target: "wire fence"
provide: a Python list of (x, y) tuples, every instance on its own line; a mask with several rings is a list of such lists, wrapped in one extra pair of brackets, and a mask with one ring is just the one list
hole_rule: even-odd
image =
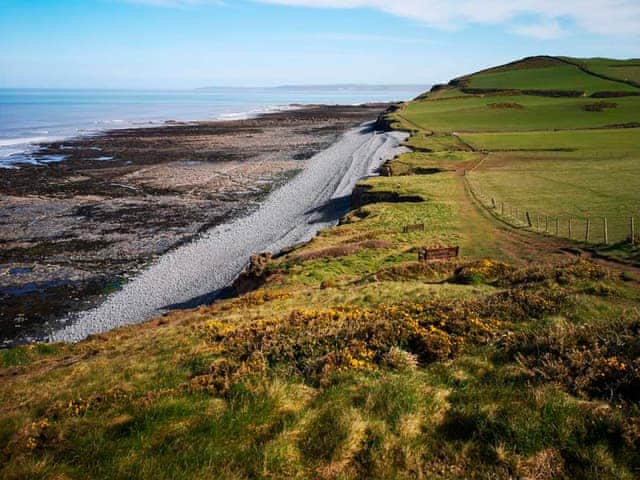
[(627, 244), (634, 245), (640, 244), (640, 238), (637, 223), (640, 219), (640, 215), (583, 216), (571, 215), (554, 215), (547, 212), (528, 209), (515, 204), (484, 193), (476, 183), (471, 180), (468, 171), (465, 175), (465, 181), (470, 192), (482, 206), (506, 223), (518, 228), (525, 228), (532, 231), (588, 244), (599, 245)]

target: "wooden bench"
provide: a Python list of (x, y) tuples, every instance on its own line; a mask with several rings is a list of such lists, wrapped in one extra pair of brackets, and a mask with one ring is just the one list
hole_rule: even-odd
[(423, 262), (440, 261), (448, 260), (459, 256), (459, 246), (454, 247), (436, 248), (420, 248), (418, 255), (418, 260)]

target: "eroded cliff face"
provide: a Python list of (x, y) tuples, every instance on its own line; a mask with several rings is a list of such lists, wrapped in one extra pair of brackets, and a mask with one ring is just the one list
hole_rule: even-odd
[(389, 116), (389, 114), (395, 112), (400, 108), (400, 104), (391, 105), (378, 115), (374, 127), (378, 131), (384, 131), (384, 132), (393, 130)]
[(409, 195), (394, 191), (380, 190), (373, 190), (370, 185), (362, 185), (360, 184), (356, 186), (352, 195), (352, 208), (358, 208), (371, 203), (388, 202), (393, 203), (406, 202), (415, 203), (424, 202), (425, 200), (422, 196), (416, 195)]
[(232, 288), (234, 293), (240, 295), (255, 290), (264, 284), (269, 276), (268, 266), (272, 263), (273, 257), (271, 253), (266, 252), (252, 255), (247, 266), (234, 282)]

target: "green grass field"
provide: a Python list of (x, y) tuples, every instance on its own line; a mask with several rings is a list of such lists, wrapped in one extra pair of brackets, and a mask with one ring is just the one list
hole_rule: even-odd
[[(538, 217), (550, 217), (555, 229), (556, 216), (560, 218), (559, 234), (569, 236), (569, 217), (574, 217), (571, 238), (586, 240), (587, 219), (594, 224), (588, 236), (591, 243), (605, 242), (603, 222), (607, 216), (609, 243), (625, 242), (631, 234), (631, 217), (640, 218), (640, 181), (636, 172), (640, 157), (640, 97), (630, 96), (602, 99), (503, 94), (461, 96), (458, 88), (450, 87), (451, 91), (447, 97), (447, 88), (437, 91), (405, 106), (397, 115), (397, 122), (415, 133), (407, 145), (438, 151), (457, 151), (462, 144), (467, 149), (482, 153), (484, 157), (468, 178), (475, 188), (487, 197), (507, 205), (507, 210), (517, 209), (520, 220), (528, 210), (535, 218), (537, 227)], [(601, 89), (630, 91), (639, 90), (631, 85), (601, 79), (571, 65), (542, 58), (488, 70), (465, 78), (468, 85), (477, 88), (534, 89), (536, 82), (548, 89), (562, 90), (574, 85), (591, 93)], [(640, 70), (633, 61), (611, 61), (604, 59), (566, 59), (591, 71), (622, 79), (614, 75), (617, 68)], [(633, 250), (622, 254), (635, 257)], [(607, 87), (600, 82), (614, 83)]]
[[(637, 268), (575, 258), (575, 243), (507, 225), (474, 199), (470, 184), (513, 204), (561, 215), (629, 215), (639, 208), (638, 128), (602, 128), (610, 123), (636, 122), (634, 97), (615, 98), (616, 111), (588, 112), (580, 106), (594, 99), (464, 95), (453, 88), (440, 90), (402, 108), (390, 121), (414, 133), (407, 143), (417, 149), (387, 163), (384, 175), (360, 182), (355, 197), (359, 201), (338, 226), (323, 231), (311, 241), (268, 261), (253, 279), (257, 286), (248, 293), (93, 337), (76, 345), (33, 345), (0, 351), (0, 478), (7, 479), (316, 479), (320, 480), (393, 479), (637, 479), (640, 466), (640, 275)], [(431, 264), (417, 261), (420, 247), (460, 246), (461, 258)], [(619, 245), (608, 248), (607, 253), (632, 258), (638, 249)], [(405, 225), (424, 223), (424, 229), (403, 234)]]
[(535, 215), (545, 217), (561, 217), (561, 234), (568, 235), (568, 216), (574, 217), (575, 238), (586, 238), (586, 222), (589, 217), (593, 223), (593, 230), (590, 234), (590, 242), (604, 242), (604, 232), (601, 226), (607, 216), (609, 242), (614, 243), (624, 241), (630, 234), (630, 216), (640, 216), (640, 177), (636, 174), (640, 160), (640, 136), (637, 129), (610, 129), (549, 132), (505, 133), (478, 133), (461, 135), (463, 140), (474, 147), (490, 153), (473, 173), (472, 177), (485, 195)]
[(613, 78), (640, 83), (640, 59), (620, 60), (601, 58), (593, 58), (589, 59), (581, 59), (576, 62), (591, 71), (600, 74)]
[(616, 103), (616, 107), (605, 109), (600, 112), (585, 111), (585, 106), (594, 104), (602, 100), (586, 98), (555, 98), (524, 95), (512, 95), (504, 96), (493, 95), (484, 97), (474, 96), (433, 101), (427, 99), (408, 104), (399, 114), (411, 122), (407, 128), (417, 128), (444, 133), (449, 132), (529, 131), (542, 130), (592, 128), (631, 123), (640, 121), (640, 97), (624, 97), (606, 100)]
[(489, 89), (550, 90), (573, 90), (592, 94), (599, 91), (638, 91), (633, 86), (596, 77), (585, 73), (574, 66), (563, 64), (534, 69), (517, 69), (505, 71), (485, 73), (473, 76), (469, 84), (470, 88)]
[(628, 128), (624, 129), (602, 129), (550, 131), (483, 133), (464, 133), (459, 136), (476, 150), (497, 151), (522, 150), (532, 151), (539, 150), (546, 150), (553, 151), (554, 149), (578, 152), (582, 155), (589, 155), (595, 158), (600, 157), (606, 158), (633, 157), (640, 152), (640, 136), (636, 128)]

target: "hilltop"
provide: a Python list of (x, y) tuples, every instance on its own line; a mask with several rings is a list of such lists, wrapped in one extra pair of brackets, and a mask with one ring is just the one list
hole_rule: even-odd
[[(640, 463), (640, 307), (639, 240), (631, 230), (631, 218), (640, 219), (640, 187), (637, 166), (640, 156), (640, 62), (581, 58), (533, 57), (455, 79), (384, 113), (377, 124), (410, 132), (409, 151), (385, 164), (380, 175), (360, 182), (352, 198), (352, 208), (337, 227), (324, 230), (310, 242), (274, 255), (257, 255), (235, 285), (237, 296), (198, 309), (177, 311), (143, 325), (123, 328), (74, 345), (36, 345), (1, 351), (0, 442), (3, 478), (440, 478), (636, 478)], [(431, 263), (417, 261), (421, 247), (460, 247), (460, 258)]]
[(449, 85), (460, 87), (466, 93), (484, 93), (504, 90), (513, 91), (530, 91), (540, 94), (557, 92), (557, 96), (583, 96), (588, 95), (596, 97), (637, 95), (639, 87), (637, 70), (640, 65), (640, 60), (579, 59), (568, 57), (537, 56), (526, 58), (500, 66), (491, 68), (455, 79)]

